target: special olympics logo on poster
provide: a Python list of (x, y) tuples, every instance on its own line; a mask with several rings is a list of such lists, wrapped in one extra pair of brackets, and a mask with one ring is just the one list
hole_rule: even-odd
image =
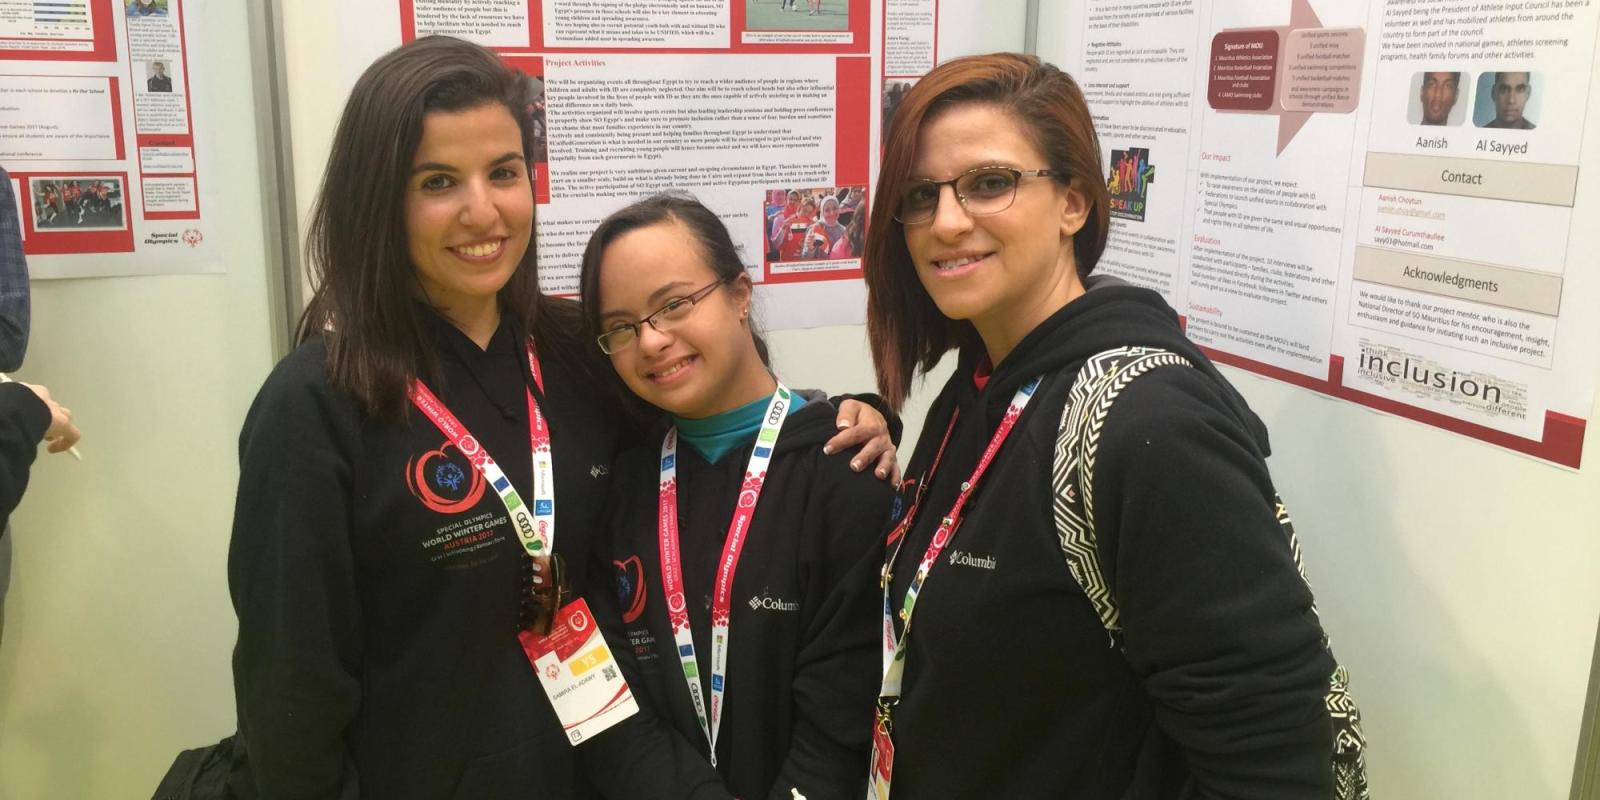
[(1145, 217), (1149, 186), (1154, 180), (1155, 171), (1148, 148), (1130, 148), (1126, 150), (1112, 150), (1108, 181), (1108, 188), (1110, 196), (1110, 209), (1112, 217), (1143, 222)]

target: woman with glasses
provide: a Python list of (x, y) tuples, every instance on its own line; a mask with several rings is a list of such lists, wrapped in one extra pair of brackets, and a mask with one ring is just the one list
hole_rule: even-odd
[[(963, 797), (1182, 798), (1330, 798), (1333, 733), (1325, 698), (1334, 667), (1290, 545), (1276, 517), (1263, 424), (1182, 330), (1176, 314), (1156, 292), (1092, 273), (1107, 239), (1108, 199), (1097, 139), (1084, 99), (1072, 78), (1028, 55), (998, 54), (953, 60), (935, 69), (908, 90), (889, 131), (865, 252), (870, 336), (881, 393), (898, 408), (915, 374), (957, 350), (957, 368), (932, 405), (907, 473), (903, 514), (890, 534), (880, 609), (886, 636), (873, 769), (874, 790), (898, 800)], [(1080, 487), (1095, 516), (1094, 558), (1121, 615), (1116, 637), (1069, 568), (1053, 511), (1058, 502), (1075, 503), (1080, 489), (1052, 486), (1055, 451), (1070, 390), (1090, 356), (1131, 345), (1166, 349), (1187, 363), (1156, 369), (1128, 384), (1110, 408)]]
[(639, 448), (618, 458), (609, 523), (625, 632), (641, 672), (643, 694), (718, 770), (730, 792), (742, 798), (860, 799), (865, 787), (870, 713), (878, 676), (875, 577), (881, 559), (877, 533), (887, 519), (893, 491), (885, 484), (849, 470), (828, 445), (836, 412), (826, 397), (794, 393), (773, 376), (751, 318), (752, 284), (727, 230), (711, 211), (689, 196), (665, 194), (626, 207), (602, 222), (585, 249), (581, 278), (584, 317), (621, 381), (639, 399), (668, 413)]
[[(582, 595), (603, 623), (615, 609), (600, 527), (614, 454), (633, 438), (573, 302), (544, 296), (536, 287), (527, 82), (486, 49), (447, 37), (425, 37), (382, 56), (359, 78), (339, 123), (307, 238), (319, 285), (299, 328), (299, 347), (274, 368), (249, 412), (240, 439), (241, 474), (227, 570), (239, 627), (233, 667), (244, 761), (234, 769), (232, 787), (237, 797), (562, 798), (591, 796), (576, 756), (595, 750), (592, 780), (612, 795), (727, 797), (717, 776), (684, 741), (645, 710), (574, 748), (518, 637), (548, 633), (555, 612)], [(861, 424), (859, 436), (883, 430), (882, 424)]]

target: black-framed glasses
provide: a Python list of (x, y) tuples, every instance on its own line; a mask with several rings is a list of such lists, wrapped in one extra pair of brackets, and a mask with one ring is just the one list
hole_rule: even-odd
[(1063, 177), (1062, 171), (1047, 169), (1021, 170), (999, 166), (981, 166), (966, 171), (952, 179), (944, 181), (917, 178), (909, 180), (895, 207), (894, 218), (903, 224), (919, 224), (931, 221), (938, 207), (943, 186), (951, 186), (958, 201), (970, 216), (992, 215), (1005, 211), (1013, 204), (1020, 181), (1026, 177)]
[(671, 299), (653, 313), (635, 322), (613, 322), (610, 329), (596, 338), (601, 350), (608, 355), (617, 353), (635, 343), (641, 332), (641, 326), (648, 324), (660, 332), (664, 332), (688, 317), (695, 306), (717, 288), (727, 282), (720, 278), (712, 283), (686, 296)]

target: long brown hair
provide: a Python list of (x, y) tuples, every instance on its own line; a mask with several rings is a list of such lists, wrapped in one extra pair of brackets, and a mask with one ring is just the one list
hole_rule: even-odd
[[(532, 153), (534, 131), (528, 109), (532, 99), (524, 76), (478, 45), (443, 36), (425, 36), (389, 52), (368, 67), (353, 88), (338, 125), (325, 173), (309, 222), (306, 251), (317, 287), (297, 329), (297, 343), (319, 334), (325, 341), (331, 383), (352, 394), (367, 414), (396, 420), (406, 413), (409, 384), (415, 377), (431, 383), (439, 378), (439, 359), (415, 294), (416, 276), (408, 254), (404, 207), (405, 189), (428, 112), (457, 112), (493, 103), (504, 106), (520, 126), (524, 156)], [(498, 295), (505, 318), (523, 334), (557, 341), (548, 351), (562, 352), (577, 323), (574, 305), (543, 296), (537, 289), (536, 248), (531, 240), (519, 266)]]
[(1079, 276), (1089, 275), (1105, 247), (1109, 223), (1109, 193), (1101, 177), (1100, 147), (1083, 94), (1068, 74), (1028, 54), (1000, 53), (955, 59), (938, 66), (907, 90), (890, 123), (865, 245), (864, 269), (868, 295), (868, 331), (880, 393), (893, 408), (903, 407), (915, 372), (928, 372), (949, 349), (978, 342), (970, 322), (947, 319), (938, 309), (916, 275), (906, 246), (903, 227), (894, 217), (895, 206), (915, 162), (918, 135), (924, 120), (947, 108), (970, 103), (998, 106), (1014, 116), (1053, 170), (1085, 194), (1091, 207), (1084, 225), (1074, 237), (1073, 249)]

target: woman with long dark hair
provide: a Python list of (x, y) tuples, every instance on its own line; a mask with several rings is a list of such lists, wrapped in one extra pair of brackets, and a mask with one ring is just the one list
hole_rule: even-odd
[(528, 163), (533, 134), (524, 79), (481, 46), (429, 36), (380, 57), (358, 80), (340, 121), (307, 238), (318, 287), (300, 326), (298, 348), (274, 368), (249, 412), (240, 441), (241, 475), (229, 561), (230, 589), (241, 627), (233, 665), (244, 761), (236, 766), (231, 787), (240, 797), (561, 798), (589, 796), (576, 754), (595, 755), (591, 778), (610, 793), (727, 797), (715, 772), (646, 709), (576, 748), (518, 642), (519, 631), (543, 635), (570, 597), (586, 597), (602, 623), (615, 617), (609, 566), (598, 536), (613, 455), (629, 436), (608, 373), (582, 338), (577, 303), (540, 294), (532, 239), (534, 204)]
[[(1336, 672), (1267, 473), (1267, 431), (1242, 398), (1183, 332), (1176, 314), (1156, 292), (1092, 274), (1108, 236), (1108, 199), (1092, 117), (1074, 80), (1029, 55), (999, 54), (951, 60), (909, 89), (890, 126), (865, 253), (870, 338), (881, 392), (898, 407), (914, 377), (956, 349), (957, 368), (931, 407), (902, 489), (907, 511), (891, 533), (883, 580), (884, 662), (873, 772), (874, 789), (898, 800), (961, 797), (1054, 797), (1157, 800), (1210, 797), (1325, 800), (1335, 792)], [(1084, 403), (1073, 393), (1110, 386)], [(1355, 773), (1341, 767), (1342, 794)]]
[(727, 229), (714, 213), (689, 195), (660, 194), (625, 207), (601, 222), (585, 250), (581, 279), (585, 322), (623, 384), (639, 399), (667, 413), (639, 446), (618, 458), (610, 523), (625, 633), (640, 664), (641, 686), (654, 708), (703, 754), (738, 797), (861, 800), (869, 746), (866, 717), (876, 690), (875, 580), (882, 549), (876, 536), (887, 518), (893, 493), (887, 484), (850, 471), (826, 450), (836, 410), (825, 396), (790, 391), (771, 372), (751, 312), (753, 286)]

